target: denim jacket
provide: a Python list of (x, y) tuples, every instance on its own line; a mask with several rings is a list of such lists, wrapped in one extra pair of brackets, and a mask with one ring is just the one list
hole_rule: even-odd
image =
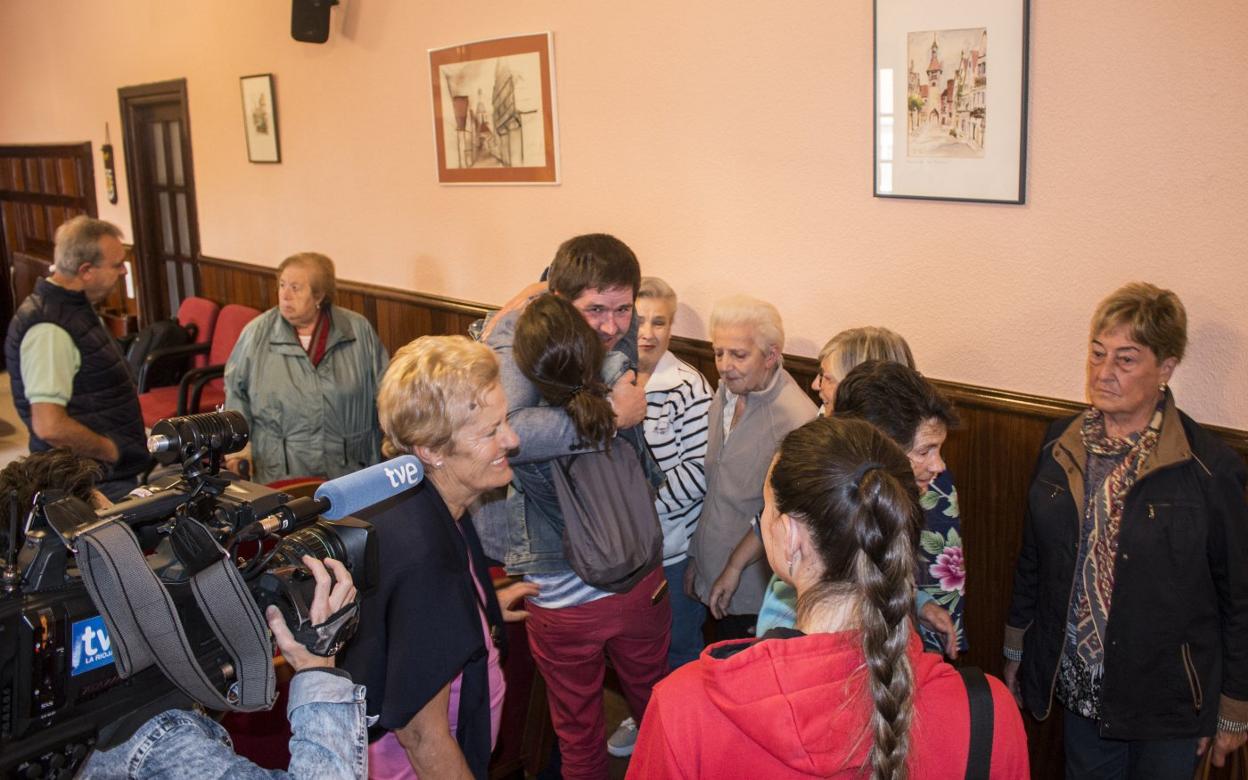
[(291, 679), (287, 715), (293, 732), (289, 744), (291, 759), (287, 771), (264, 769), (235, 754), (229, 736), (221, 725), (196, 711), (169, 709), (148, 720), (125, 742), (109, 750), (93, 753), (79, 776), (87, 778), (281, 778), (365, 778), (367, 774), (367, 739), (364, 686), (355, 685), (343, 671), (314, 669), (298, 673)]
[[(505, 549), (503, 561), (509, 574), (549, 574), (569, 571), (562, 544), (563, 521), (551, 476), (550, 461), (558, 457), (599, 449), (595, 446), (582, 447), (571, 420), (564, 410), (547, 405), (516, 364), (512, 347), (518, 313), (512, 312), (498, 320), (486, 342), (495, 352), (500, 362), (500, 379), (508, 401), (508, 419), (520, 440), (519, 451), (509, 459), (515, 475), (506, 502), (506, 522), (500, 528), (496, 523), (482, 522), (478, 528), (485, 550)], [(629, 331), (607, 355), (602, 369), (603, 380), (610, 386), (628, 371), (636, 367), (636, 321), (635, 317)], [(663, 484), (664, 475), (645, 442), (643, 427), (639, 425), (619, 432), (618, 436), (629, 442), (637, 450), (645, 476), (656, 489)]]

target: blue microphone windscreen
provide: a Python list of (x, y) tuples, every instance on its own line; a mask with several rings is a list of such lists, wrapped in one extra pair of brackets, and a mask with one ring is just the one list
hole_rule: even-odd
[(323, 483), (314, 494), (316, 499), (328, 499), (331, 507), (321, 515), (328, 520), (336, 520), (388, 499), (418, 484), (423, 478), (423, 466), (416, 456), (404, 455)]

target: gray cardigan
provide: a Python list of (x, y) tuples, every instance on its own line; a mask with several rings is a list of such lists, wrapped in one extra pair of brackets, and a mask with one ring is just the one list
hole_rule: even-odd
[[(689, 552), (696, 569), (696, 594), (704, 603), (708, 600), (712, 585), (723, 570), (734, 548), (750, 528), (751, 521), (763, 508), (763, 485), (767, 470), (780, 442), (787, 433), (816, 417), (817, 408), (788, 372), (781, 367), (769, 387), (747, 395), (745, 412), (726, 440), (724, 434), (723, 417), (727, 388), (721, 380), (708, 414), (709, 436), (706, 460), (707, 491), (701, 516)], [(766, 560), (761, 560), (745, 569), (728, 609), (729, 614), (757, 614), (770, 573)]]

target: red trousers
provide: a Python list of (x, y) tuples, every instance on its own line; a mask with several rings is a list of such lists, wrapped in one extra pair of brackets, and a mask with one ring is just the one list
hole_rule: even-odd
[(665, 593), (656, 605), (650, 599), (664, 581), (663, 569), (657, 568), (627, 593), (614, 595), (574, 607), (551, 610), (528, 604), (527, 634), (531, 652), (546, 683), (552, 720), (560, 745), (564, 780), (605, 780), (608, 776), (603, 689), (605, 654), (609, 654), (628, 705), (639, 724), (655, 684), (666, 675), (672, 609)]

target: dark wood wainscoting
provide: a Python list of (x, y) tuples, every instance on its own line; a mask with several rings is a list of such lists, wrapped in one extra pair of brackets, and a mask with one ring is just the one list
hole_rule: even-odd
[[(967, 571), (965, 619), (970, 648), (962, 660), (1000, 676), (1002, 669), (1003, 628), (1012, 588), (1014, 560), (1020, 545), (1027, 487), (1048, 426), (1055, 420), (1073, 415), (1085, 408), (1079, 403), (941, 380), (933, 380), (956, 405), (961, 425), (951, 432), (943, 453), (958, 485)], [(339, 281), (338, 303), (368, 316), (391, 353), (411, 339), (426, 334), (463, 334), (471, 322), (491, 311), (489, 306), (377, 286)], [(274, 305), (274, 270), (232, 261), (200, 258), (204, 295), (219, 301), (242, 303), (264, 309)], [(1062, 776), (1061, 730), (1058, 717), (1041, 724), (1027, 718), (1034, 775), (1038, 778)], [(718, 377), (708, 342), (676, 337), (672, 343), (673, 351), (701, 370), (713, 383)], [(786, 356), (784, 365), (801, 385), (808, 388), (819, 368), (813, 358)], [(1248, 458), (1248, 432), (1214, 428), (1239, 453)], [(1081, 355), (1072, 356), (1072, 371), (1080, 371)]]
[[(374, 325), (384, 346), (392, 354), (400, 347), (421, 335), (466, 334), (469, 324), (491, 312), (491, 306), (410, 292), (388, 287), (340, 280), (337, 284), (336, 304), (366, 315)], [(237, 303), (264, 310), (276, 305), (276, 268), (267, 268), (235, 261), (201, 256), (198, 260), (203, 296), (224, 303)]]

